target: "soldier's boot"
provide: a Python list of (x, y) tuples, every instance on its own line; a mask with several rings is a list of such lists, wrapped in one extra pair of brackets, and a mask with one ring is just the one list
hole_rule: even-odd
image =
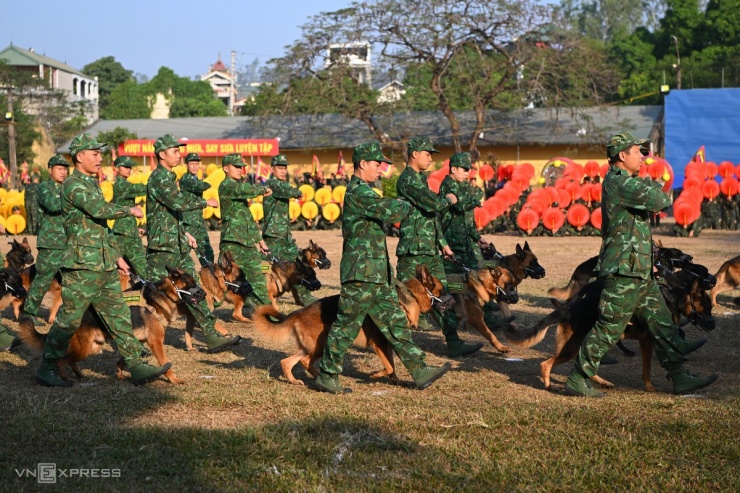
[(675, 349), (676, 349), (683, 354), (687, 355), (697, 350), (707, 343), (706, 337), (701, 339), (692, 341), (679, 338), (677, 338), (677, 341), (674, 345)]
[(477, 343), (469, 344), (465, 343), (459, 339), (447, 340), (448, 352), (449, 357), (452, 358), (469, 355), (475, 353), (483, 347), (483, 343)]
[(715, 382), (718, 378), (718, 374), (713, 374), (706, 377), (702, 377), (698, 375), (691, 374), (684, 369), (680, 367), (678, 369), (671, 371), (666, 378), (671, 380), (673, 384), (673, 389), (675, 394), (686, 394), (706, 387)]
[(484, 316), (484, 321), (487, 327), (492, 330), (498, 330), (514, 321), (517, 318), (513, 315), (503, 319), (499, 314), (495, 313), (498, 311), (498, 305), (491, 301), (483, 306)]
[(344, 393), (350, 393), (353, 391), (349, 388), (346, 388), (342, 386), (337, 376), (328, 374), (321, 371), (314, 381), (316, 387), (321, 391), (333, 394)]
[(58, 373), (55, 361), (51, 360), (43, 359), (40, 366), (35, 375), (36, 381), (40, 384), (49, 387), (72, 387), (74, 383), (64, 380)]
[(0, 352), (7, 351), (17, 346), (21, 343), (20, 339), (19, 339), (7, 332), (7, 328), (0, 326)]
[(440, 378), (453, 366), (449, 362), (440, 367), (426, 366), (409, 371), (415, 384), (419, 390), (423, 390), (427, 388)]
[(604, 396), (604, 393), (600, 392), (593, 388), (592, 381), (574, 369), (569, 376), (564, 387), (564, 392), (569, 395), (583, 397), (592, 397), (599, 398)]
[(145, 363), (140, 360), (135, 360), (137, 361), (129, 365), (129, 370), (131, 374), (132, 380), (135, 386), (140, 386), (146, 384), (155, 380), (166, 373), (171, 368), (172, 363), (167, 363), (160, 367), (150, 365)]
[(238, 344), (241, 340), (241, 336), (223, 336), (214, 331), (214, 332), (206, 336), (207, 352), (211, 354), (218, 353)]

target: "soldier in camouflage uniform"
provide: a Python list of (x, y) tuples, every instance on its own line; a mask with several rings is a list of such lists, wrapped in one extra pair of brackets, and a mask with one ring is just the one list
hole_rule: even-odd
[[(0, 352), (5, 352), (20, 344), (21, 340), (17, 338), (8, 332), (6, 327), (0, 322)], [(5, 228), (0, 224), (0, 234), (5, 234)]]
[[(147, 186), (147, 270), (152, 279), (156, 281), (164, 279), (168, 275), (166, 267), (178, 268), (197, 278), (193, 261), (190, 255), (190, 248), (197, 249), (198, 245), (194, 237), (184, 230), (182, 215), (183, 211), (202, 210), (205, 206), (218, 207), (218, 200), (184, 196), (177, 187), (175, 172), (170, 171), (180, 162), (180, 146), (185, 145), (179, 142), (169, 133), (155, 140), (154, 150), (158, 165), (151, 174)], [(203, 329), (209, 354), (219, 352), (239, 343), (240, 336), (220, 336), (214, 328), (215, 320), (204, 299), (195, 304), (187, 303), (187, 308), (199, 326)]]
[(659, 212), (671, 205), (671, 196), (663, 192), (659, 183), (649, 179), (640, 179), (637, 175), (643, 159), (640, 148), (649, 141), (635, 139), (630, 132), (622, 132), (611, 137), (607, 145), (607, 156), (610, 166), (604, 181), (602, 203), (603, 216), (602, 229), (603, 239), (599, 259), (599, 277), (606, 279), (599, 304), (599, 318), (581, 346), (575, 366), (565, 385), (565, 392), (572, 395), (598, 397), (603, 395), (592, 387), (590, 377), (597, 374), (601, 358), (619, 339), (630, 319), (634, 316), (649, 330), (654, 340), (656, 354), (660, 363), (667, 371), (675, 393), (686, 393), (708, 386), (716, 380), (718, 376), (701, 377), (690, 374), (682, 368), (687, 354), (699, 348), (707, 339), (691, 342), (681, 340), (657, 283), (652, 276), (653, 267), (651, 233), (649, 225), (649, 214)]
[(141, 358), (143, 347), (133, 334), (130, 312), (122, 297), (120, 280), (116, 267), (125, 272), (129, 269), (118, 253), (115, 243), (115, 237), (107, 228), (107, 220), (129, 216), (142, 217), (143, 213), (138, 207), (128, 208), (106, 203), (98, 183), (97, 178), (102, 160), (100, 150), (104, 145), (87, 134), (81, 134), (71, 141), (70, 152), (76, 169), (62, 186), (61, 198), (67, 246), (62, 267), (62, 307), (44, 342), (42, 363), (36, 374), (37, 381), (45, 386), (68, 387), (73, 384), (61, 378), (56, 369), (56, 361), (66, 355), (69, 341), (80, 325), (84, 313), (91, 307), (95, 310), (113, 339), (119, 352), (125, 361), (135, 385), (145, 384), (161, 376), (171, 367), (171, 363), (158, 367), (147, 365)]
[[(214, 263), (214, 252), (209, 240), (208, 230), (203, 215), (203, 211), (199, 209), (197, 210), (187, 210), (182, 213), (182, 219), (186, 232), (190, 233), (197, 241), (199, 248), (198, 257), (201, 267)], [(211, 185), (199, 179), (197, 175), (200, 165), (201, 159), (197, 153), (189, 153), (185, 159), (187, 171), (180, 180), (180, 191), (186, 196), (191, 196), (195, 198), (202, 198), (203, 192), (211, 188)]]
[[(112, 230), (116, 237), (120, 255), (125, 259), (139, 277), (148, 279), (146, 252), (136, 218), (132, 217), (125, 217), (115, 221)], [(136, 197), (147, 195), (147, 185), (130, 183), (128, 179), (131, 175), (134, 164), (133, 160), (127, 156), (119, 156), (114, 162), (117, 174), (113, 187), (113, 196), (112, 203), (121, 206), (134, 207)]]
[[(400, 237), (396, 252), (398, 258), (397, 267), (397, 277), (401, 282), (416, 277), (416, 265), (426, 265), (431, 274), (439, 278), (446, 287), (447, 283), (441, 252), (450, 258), (454, 255), (444, 236), (439, 215), (458, 203), (457, 197), (453, 192), (438, 196), (429, 188), (425, 172), (432, 164), (432, 153), (438, 153), (428, 136), (410, 140), (407, 146), (408, 164), (396, 183), (398, 197), (411, 204), (412, 209), (409, 215), (400, 222)], [(430, 313), (440, 327), (448, 345), (448, 353), (451, 358), (471, 354), (479, 350), (483, 344), (466, 344), (461, 341), (457, 332), (458, 321), (452, 309), (443, 313), (435, 310)]]
[[(281, 260), (294, 260), (300, 257), (300, 251), (290, 231), (290, 224), (289, 209), (290, 199), (302, 197), (302, 193), (296, 188), (290, 186), (287, 181), (287, 172), (288, 160), (284, 154), (279, 154), (271, 159), (272, 174), (264, 185), (272, 190), (272, 194), (263, 200), (264, 216), (262, 223), (262, 236), (272, 255)], [(312, 303), (315, 299), (305, 286), (299, 285), (296, 289), (304, 306)]]
[(56, 154), (47, 162), (50, 173), (50, 179), (42, 183), (38, 188), (38, 204), (40, 215), (40, 228), (37, 239), (38, 254), (36, 264), (36, 275), (28, 291), (24, 306), (24, 313), (37, 318), (40, 305), (51, 284), (52, 279), (61, 267), (64, 261), (64, 254), (67, 247), (64, 219), (62, 215), (62, 201), (61, 196), (62, 184), (67, 179), (69, 163), (63, 156)]
[(381, 197), (368, 185), (379, 178), (379, 166), (381, 162), (391, 163), (383, 154), (379, 143), (360, 144), (353, 152), (354, 174), (346, 190), (342, 223), (343, 249), (340, 269), (341, 287), (337, 319), (330, 329), (315, 383), (319, 390), (334, 393), (351, 391), (341, 386), (338, 376), (341, 372), (345, 353), (357, 336), (366, 317), (371, 318), (409, 371), (417, 387), (423, 390), (443, 375), (451, 367), (449, 363), (441, 367), (428, 367), (425, 363), (425, 355), (412, 340), (406, 317), (399, 305), (385, 238), (381, 224), (402, 221), (412, 210), (409, 204), (393, 199)]
[(705, 227), (717, 230), (721, 229), (721, 206), (716, 198), (708, 199), (710, 198), (706, 198), (702, 201), (701, 208), (701, 217), (703, 220)]
[(245, 165), (239, 154), (231, 154), (224, 157), (223, 164), (226, 177), (219, 186), (219, 197), (221, 201), (222, 219), (222, 227), (220, 241), (220, 256), (227, 252), (231, 253), (235, 262), (241, 269), (252, 286), (253, 290), (249, 296), (254, 304), (261, 305), (270, 304), (265, 275), (262, 271), (260, 253), (269, 257), (270, 251), (261, 236), (260, 231), (251, 213), (247, 201), (260, 195), (268, 197), (272, 194), (272, 190), (266, 187), (252, 184), (245, 180), (242, 174), (242, 169)]
[(721, 214), (722, 228), (728, 230), (738, 230), (738, 221), (736, 207), (736, 203), (732, 196), (728, 196), (723, 193), (721, 193), (718, 198), (719, 206), (720, 204)]
[(26, 214), (27, 233), (33, 235), (37, 235), (39, 225), (38, 214), (39, 214), (37, 197), (40, 179), (40, 178), (37, 172), (32, 173), (31, 183), (25, 187), (24, 202)]

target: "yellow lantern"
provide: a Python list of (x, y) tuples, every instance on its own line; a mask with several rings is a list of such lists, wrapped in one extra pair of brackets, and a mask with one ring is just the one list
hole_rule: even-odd
[(1, 224), (4, 229), (6, 225), (6, 220), (4, 216), (0, 215), (0, 226)]
[(216, 170), (221, 169), (219, 166), (214, 163), (211, 163), (206, 166), (205, 172), (206, 176), (210, 177)]
[(346, 190), (346, 186), (340, 185), (335, 187), (334, 187), (332, 191), (332, 195), (335, 202), (339, 203), (343, 203), (344, 197)]
[(208, 219), (213, 216), (214, 210), (214, 208), (209, 206), (208, 206), (203, 209), (203, 217), (204, 219)]
[(318, 206), (315, 202), (311, 201), (312, 202), (307, 202), (303, 204), (302, 209), (302, 215), (307, 219), (311, 220), (317, 216), (319, 211)]
[(314, 191), (313, 187), (307, 184), (303, 184), (299, 188), (303, 195), (302, 200), (305, 202), (311, 201), (314, 197), (315, 192)]
[(330, 187), (325, 187), (316, 191), (314, 197), (314, 201), (318, 204), (322, 206), (326, 205), (332, 201), (332, 193)]
[(340, 215), (340, 209), (338, 205), (334, 203), (330, 203), (323, 206), (322, 214), (324, 218), (331, 222), (335, 221)]
[(289, 205), (289, 215), (291, 220), (295, 220), (300, 216), (302, 211), (301, 206), (297, 201), (291, 201)]
[(260, 221), (264, 216), (264, 212), (263, 207), (261, 203), (254, 203), (249, 206), (249, 208), (255, 221)]
[(12, 214), (6, 219), (5, 224), (6, 232), (13, 234), (18, 234), (25, 230), (26, 226), (26, 220), (19, 214)]
[(102, 191), (104, 198), (107, 202), (111, 202), (113, 198), (113, 187), (111, 182), (106, 181), (99, 184)]
[(185, 173), (187, 172), (187, 168), (184, 164), (180, 164), (180, 165), (175, 166), (172, 170), (176, 175), (177, 180), (180, 180)]

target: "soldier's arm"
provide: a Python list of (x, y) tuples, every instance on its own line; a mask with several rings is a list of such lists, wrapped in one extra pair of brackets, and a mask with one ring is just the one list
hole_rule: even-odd
[(50, 188), (45, 186), (43, 187), (39, 186), (37, 198), (38, 204), (46, 211), (52, 213), (60, 213), (62, 210), (62, 205), (61, 194)]
[(180, 189), (187, 192), (198, 193), (202, 192), (211, 188), (211, 184), (205, 182), (194, 178), (191, 175), (190, 177), (184, 178), (180, 180)]
[(169, 209), (178, 212), (201, 209), (205, 208), (207, 204), (205, 199), (191, 195), (186, 195), (181, 193), (174, 181), (168, 180), (158, 180), (154, 183), (151, 178), (148, 187), (149, 193), (160, 203)]
[(273, 190), (272, 196), (277, 199), (283, 199), (298, 198), (302, 196), (302, 193), (297, 189), (292, 187), (286, 182), (280, 181), (282, 180), (273, 179), (266, 182), (265, 186)]
[(358, 203), (358, 209), (364, 211), (364, 216), (371, 219), (379, 220), (386, 223), (394, 223), (399, 221), (406, 217), (412, 209), (410, 204), (400, 201), (396, 199), (380, 197), (367, 186), (367, 190), (360, 192), (350, 199)]
[(398, 195), (418, 209), (428, 212), (440, 212), (445, 210), (452, 204), (443, 196), (439, 196), (433, 192), (421, 178), (420, 173), (415, 173), (416, 176), (406, 174), (407, 178), (397, 182), (397, 189)]
[(117, 187), (114, 191), (114, 200), (122, 200), (133, 199), (139, 196), (146, 196), (147, 190), (147, 185), (143, 184), (134, 184), (127, 181), (122, 183), (120, 187)]
[(253, 185), (247, 182), (235, 182), (227, 187), (223, 187), (219, 191), (219, 197), (233, 199), (250, 199), (266, 193), (267, 188), (262, 186)]
[(654, 212), (659, 212), (671, 205), (670, 196), (662, 191), (661, 185), (657, 182), (640, 178), (627, 177), (622, 184), (619, 191), (619, 196), (620, 202), (623, 206), (643, 210)]
[(129, 207), (121, 206), (106, 202), (103, 198), (101, 193), (91, 194), (89, 187), (78, 184), (63, 187), (63, 196), (75, 207), (91, 217), (98, 219), (116, 219), (129, 216), (131, 215)]
[(441, 250), (448, 246), (448, 243), (445, 238), (444, 234), (444, 230), (442, 224), (441, 215), (437, 215), (434, 220), (436, 231), (437, 231), (438, 245)]

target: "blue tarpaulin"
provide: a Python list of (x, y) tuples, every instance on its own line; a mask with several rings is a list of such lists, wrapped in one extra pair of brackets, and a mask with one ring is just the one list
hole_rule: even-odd
[(673, 90), (665, 98), (665, 158), (671, 165), (675, 174), (674, 188), (682, 188), (685, 167), (702, 145), (706, 150), (706, 160), (714, 162), (718, 164), (723, 161), (740, 162), (740, 88), (730, 89), (707, 89)]

